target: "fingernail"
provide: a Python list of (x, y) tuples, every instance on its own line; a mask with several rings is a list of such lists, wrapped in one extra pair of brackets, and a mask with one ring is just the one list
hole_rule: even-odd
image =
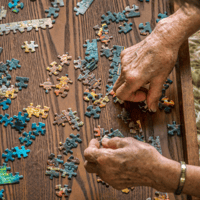
[(149, 112), (156, 112), (157, 110), (158, 103), (156, 102), (157, 103), (152, 103), (152, 105), (151, 105), (149, 110), (152, 110)]

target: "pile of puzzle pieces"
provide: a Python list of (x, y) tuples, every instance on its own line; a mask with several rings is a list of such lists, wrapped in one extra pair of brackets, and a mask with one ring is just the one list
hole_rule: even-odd
[[(74, 158), (72, 155), (68, 158), (66, 164), (62, 159), (62, 155), (58, 155), (56, 159), (55, 154), (51, 153), (49, 157), (48, 156), (47, 166), (48, 164), (47, 168), (46, 175), (50, 176), (50, 179), (57, 178), (59, 177), (59, 172), (63, 173), (62, 174), (61, 176), (64, 177), (68, 176), (68, 179), (71, 180), (72, 178), (77, 176), (77, 174), (76, 172), (80, 163), (79, 159), (78, 158)], [(72, 149), (78, 147), (78, 143), (81, 143), (82, 141), (79, 134), (75, 135), (74, 134), (70, 134), (70, 138), (67, 138), (65, 142), (65, 143), (60, 142), (60, 146), (59, 149), (60, 151), (64, 150), (63, 154), (68, 155), (68, 153), (73, 154), (73, 153)], [(61, 198), (64, 193), (65, 198), (66, 197), (68, 197), (71, 192), (71, 189), (66, 185), (62, 188), (61, 184), (57, 185), (56, 185), (55, 189), (60, 191), (56, 191), (56, 195)], [(61, 165), (65, 168), (60, 167), (60, 163)]]
[[(48, 79), (42, 84), (40, 84), (40, 87), (42, 87), (46, 90), (45, 91), (47, 95), (52, 88), (56, 88), (54, 91), (55, 95), (57, 96), (61, 95), (63, 98), (67, 96), (67, 91), (69, 91), (69, 83), (71, 84), (74, 82), (69, 78), (67, 73), (66, 75), (56, 79), (61, 82), (57, 83), (59, 84), (54, 85), (50, 80), (50, 78), (46, 78)], [(60, 63), (58, 66), (57, 62), (53, 61), (50, 65), (50, 66), (46, 68), (49, 72), (49, 76), (55, 75), (56, 76), (62, 71), (64, 64), (68, 65), (70, 64), (69, 59), (70, 61), (72, 57), (70, 56), (69, 55), (67, 51), (66, 54), (61, 55), (63, 56), (58, 55), (59, 60), (60, 58)]]

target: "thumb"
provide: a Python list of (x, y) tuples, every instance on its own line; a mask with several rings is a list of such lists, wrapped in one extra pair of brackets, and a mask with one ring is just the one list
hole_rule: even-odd
[(125, 147), (127, 144), (126, 140), (122, 138), (116, 137), (111, 139), (105, 138), (103, 138), (102, 142), (102, 146), (105, 148), (116, 149)]
[[(162, 90), (164, 82), (165, 81), (157, 81), (159, 80), (155, 78), (155, 79), (152, 80), (150, 84), (150, 88), (148, 92), (147, 99), (147, 104), (150, 111), (155, 112), (157, 111), (158, 105), (159, 100), (162, 94)], [(164, 78), (163, 80), (165, 80)]]

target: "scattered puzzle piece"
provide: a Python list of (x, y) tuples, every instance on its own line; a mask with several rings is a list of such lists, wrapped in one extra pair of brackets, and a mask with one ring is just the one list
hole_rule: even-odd
[(82, 1), (77, 3), (77, 7), (74, 7), (74, 11), (76, 12), (76, 15), (82, 14), (83, 15), (87, 10), (94, 0), (82, 0)]
[(59, 170), (62, 172), (62, 177), (66, 177), (66, 175), (68, 175), (68, 179), (71, 180), (72, 176), (75, 176), (76, 178), (77, 174), (75, 171), (78, 169), (78, 166), (74, 164), (76, 163), (71, 162), (68, 162), (64, 163), (64, 169)]
[(48, 67), (46, 68), (49, 72), (50, 70), (49, 74), (51, 77), (52, 74), (56, 75), (60, 74), (56, 71), (62, 71), (62, 66), (60, 65), (56, 66), (57, 64), (57, 62), (53, 61), (55, 62), (53, 62), (49, 65), (52, 67)]
[(38, 125), (39, 123), (38, 127), (36, 123), (32, 123), (32, 129), (36, 129), (37, 130), (33, 130), (33, 134), (36, 136), (39, 136), (39, 133), (42, 133), (40, 134), (44, 136), (46, 132), (46, 129), (44, 129), (45, 125), (45, 123), (39, 122)]
[(70, 134), (70, 137), (73, 139), (67, 138), (65, 142), (65, 143), (60, 142), (60, 146), (59, 149), (61, 152), (64, 148), (65, 151), (63, 153), (67, 155), (69, 153), (73, 154), (73, 151), (70, 149), (77, 148), (78, 144), (76, 142), (80, 143), (83, 141), (79, 138), (80, 136), (80, 134), (74, 135), (75, 134)]
[(28, 157), (28, 154), (26, 154), (30, 152), (30, 151), (28, 148), (26, 151), (25, 146), (21, 146), (21, 149), (18, 148), (20, 147), (14, 147), (15, 150), (14, 155), (18, 157), (19, 158), (21, 158), (22, 155), (24, 158)]
[(57, 7), (59, 3), (60, 7), (63, 7), (64, 5), (64, 4), (63, 0), (54, 0), (54, 2), (51, 2), (52, 6)]
[(88, 112), (85, 113), (85, 117), (86, 116), (90, 118), (93, 114), (93, 118), (95, 119), (99, 119), (100, 118), (100, 114), (96, 114), (99, 113), (101, 113), (101, 110), (99, 106), (95, 106), (97, 107), (95, 109), (93, 105), (91, 105), (87, 107)]
[(68, 65), (71, 63), (67, 60), (71, 60), (72, 58), (72, 56), (69, 56), (69, 53), (67, 51), (66, 54), (61, 55), (63, 56), (58, 55), (59, 60), (60, 59), (62, 67), (64, 64)]
[(83, 71), (84, 75), (80, 74), (78, 78), (79, 81), (85, 80), (86, 79), (92, 75), (94, 74), (89, 75), (90, 71), (91, 70), (85, 70)]
[(116, 13), (112, 13), (114, 14), (116, 19), (115, 22), (118, 23), (124, 21), (128, 21), (128, 19), (127, 19), (125, 14), (126, 12), (124, 9), (122, 12)]
[(1, 120), (0, 121), (1, 125), (4, 121), (5, 122), (4, 127), (7, 127), (9, 123), (12, 127), (13, 123), (12, 124), (13, 119), (11, 116), (11, 118), (7, 118), (9, 117), (9, 114), (6, 113), (5, 115), (0, 115)]
[(0, 47), (0, 56), (1, 54), (3, 50), (3, 49), (4, 48)]
[(85, 80), (84, 82), (83, 80), (83, 84), (89, 86), (89, 89), (99, 89), (100, 91), (101, 87), (101, 78), (97, 79), (96, 79), (94, 74), (92, 74), (88, 76)]
[(67, 193), (71, 193), (71, 189), (68, 188), (68, 185), (64, 185), (63, 189), (61, 186), (61, 184), (57, 185), (56, 185), (55, 189), (60, 191), (56, 191), (56, 195), (59, 197), (62, 197), (63, 193), (65, 197), (68, 197), (70, 195)]
[(31, 138), (33, 140), (35, 140), (35, 136), (33, 134), (32, 136), (32, 131), (29, 131), (29, 133), (25, 132), (24, 131), (23, 136), (26, 136), (24, 137), (20, 137), (19, 140), (21, 144), (24, 144), (25, 141), (27, 143), (24, 145), (28, 146), (32, 144)]
[(70, 127), (72, 127), (72, 129), (77, 129), (79, 132), (80, 128), (78, 128), (82, 126), (85, 124), (81, 121), (82, 122), (78, 122), (79, 120), (79, 118), (77, 117), (75, 118), (70, 120), (70, 124), (74, 124)]
[(161, 20), (168, 17), (167, 12), (165, 10), (164, 14), (160, 13), (158, 15), (158, 19), (156, 19), (157, 24), (160, 20)]
[(58, 124), (58, 125), (62, 124), (63, 128), (65, 126), (65, 122), (68, 122), (69, 121), (67, 117), (67, 116), (64, 115), (63, 112), (59, 115), (56, 113), (55, 115), (55, 119), (53, 120), (56, 120), (52, 123), (55, 125)]
[(107, 136), (106, 134), (106, 138), (112, 139), (110, 138), (117, 137), (124, 138), (124, 136), (118, 129), (114, 130), (113, 129), (112, 127), (111, 130), (111, 134), (110, 132)]
[(43, 119), (46, 119), (48, 116), (49, 115), (45, 112), (48, 112), (50, 109), (50, 107), (44, 106), (44, 109), (41, 109), (41, 106), (39, 105), (35, 107), (34, 108), (33, 103), (30, 103), (30, 107), (29, 105), (28, 108), (23, 108), (23, 111), (28, 113), (28, 115), (31, 119), (32, 115), (33, 115), (37, 117), (39, 117), (40, 113), (41, 114)]
[(164, 109), (165, 113), (170, 113), (171, 112), (171, 108), (174, 107), (174, 101), (173, 100), (169, 101), (169, 98), (165, 97), (161, 99), (161, 102), (159, 102), (159, 107), (161, 110)]
[(129, 123), (130, 133), (135, 134), (139, 134), (143, 133), (141, 124), (140, 120), (137, 120), (136, 123), (133, 121), (132, 121)]
[(49, 157), (48, 156), (49, 161), (48, 159), (47, 164), (50, 166), (59, 167), (59, 164), (63, 164), (64, 162), (62, 159), (61, 161), (62, 155), (58, 155), (56, 159), (55, 156), (55, 154), (51, 153)]
[(96, 129), (95, 127), (94, 130), (94, 137), (99, 137), (101, 139), (106, 135), (110, 132), (108, 130), (104, 130), (104, 128), (101, 128), (99, 124)]
[(153, 136), (150, 136), (148, 140), (149, 143), (156, 148), (159, 153), (162, 154), (162, 151), (160, 143), (160, 137), (158, 136), (156, 136), (154, 140)]
[(0, 198), (1, 200), (5, 200), (4, 196), (3, 198), (4, 189), (1, 189), (0, 192)]
[(18, 90), (19, 89), (15, 88), (14, 87), (12, 84), (10, 88), (7, 88), (7, 90), (5, 96), (7, 98), (15, 99), (17, 96), (18, 95), (14, 93), (16, 92), (17, 94)]
[(113, 22), (117, 21), (116, 20), (115, 16), (109, 11), (107, 12), (107, 16), (103, 15), (101, 17), (103, 20), (100, 22), (103, 23), (110, 24), (110, 20)]
[(18, 116), (14, 115), (13, 118), (16, 119), (17, 119), (23, 122), (23, 123), (31, 121), (30, 120), (30, 118), (28, 118), (28, 114), (26, 112), (23, 117), (22, 115), (22, 112), (18, 112)]
[(22, 89), (23, 88), (27, 88), (28, 84), (25, 84), (25, 82), (29, 82), (29, 78), (25, 77), (18, 77), (17, 75), (16, 80), (16, 81), (20, 81), (17, 83), (15, 83), (15, 86), (19, 87), (20, 92)]
[(122, 32), (126, 34), (127, 33), (131, 31), (132, 30), (131, 26), (134, 24), (130, 23), (129, 24), (125, 22), (123, 25), (125, 26), (120, 25), (118, 28), (121, 29), (117, 32), (121, 33), (122, 33)]
[(74, 158), (74, 156), (72, 154), (67, 160), (68, 162), (72, 162), (78, 165), (80, 164), (80, 162), (78, 158)]
[(168, 132), (169, 135), (174, 136), (176, 132), (178, 136), (181, 136), (181, 126), (176, 124), (176, 120), (175, 122), (174, 120), (172, 125), (168, 124), (167, 127), (169, 129)]
[(143, 135), (139, 136), (140, 135), (135, 135), (134, 138), (139, 141), (144, 142), (145, 142), (144, 137)]
[(100, 104), (99, 107), (102, 108), (106, 106), (106, 102), (107, 104), (109, 101), (109, 100), (108, 96), (103, 97), (99, 98), (101, 99), (95, 100), (93, 104), (96, 105)]
[(42, 84), (39, 85), (39, 86), (44, 88), (45, 89), (45, 93), (48, 94), (49, 93), (49, 89), (50, 91), (51, 89), (56, 87), (56, 85), (53, 85), (51, 81), (50, 83), (50, 78), (47, 78), (47, 81)]
[(139, 29), (142, 29), (140, 32), (141, 35), (146, 36), (147, 35), (147, 31), (150, 35), (152, 31), (151, 26), (149, 22), (146, 22), (144, 27), (143, 23), (140, 23), (139, 25)]
[(49, 11), (47, 8), (45, 11), (45, 13), (48, 13), (47, 18), (49, 18), (51, 17), (52, 14), (54, 18), (56, 18), (60, 15), (59, 14), (55, 12), (59, 12), (61, 10), (59, 8), (51, 7), (49, 7)]
[(127, 111), (125, 110), (127, 109), (123, 108), (121, 114), (120, 113), (117, 117), (123, 120), (124, 122), (125, 123), (129, 123), (127, 122), (131, 120), (130, 115), (131, 114)]
[(107, 58), (111, 57), (113, 55), (112, 52), (113, 49), (108, 49), (110, 48), (103, 46), (105, 45), (102, 45), (102, 49), (100, 51), (101, 53), (102, 51), (101, 56), (105, 56)]
[[(2, 18), (6, 18), (7, 10), (4, 9), (4, 6), (1, 6), (0, 11), (0, 20), (1, 22)], [(0, 53), (1, 53), (1, 52), (0, 51)]]
[(19, 8), (23, 9), (24, 8), (24, 4), (23, 3), (19, 3), (20, 0), (12, 0), (13, 3), (9, 2), (8, 5), (9, 8), (13, 8), (12, 11), (12, 12), (16, 13), (20, 12), (19, 11), (18, 7)]
[(78, 60), (74, 60), (74, 65), (75, 63), (74, 68), (76, 69), (80, 69), (82, 72), (84, 67), (87, 63), (87, 62), (84, 58), (83, 61), (79, 55)]
[[(7, 80), (11, 80), (11, 75), (7, 73), (9, 72), (6, 71), (6, 75), (5, 77), (4, 73), (0, 73), (0, 86), (4, 85), (3, 84), (4, 82), (6, 87), (10, 86), (10, 81)], [(7, 91), (7, 88), (6, 89)]]
[(46, 169), (50, 169), (49, 170), (48, 172), (47, 170), (45, 174), (50, 176), (51, 181), (53, 178), (54, 177), (58, 178), (59, 176), (59, 172), (56, 171), (60, 171), (60, 168), (53, 168), (49, 167)]
[(140, 17), (140, 12), (134, 12), (139, 10), (139, 7), (133, 4), (131, 9), (130, 6), (127, 6), (125, 9), (126, 12), (130, 12), (127, 14), (126, 13), (126, 17), (130, 18), (131, 17)]
[(88, 102), (89, 100), (90, 102), (90, 98), (94, 103), (95, 100), (100, 98), (101, 94), (96, 94), (96, 90), (94, 89), (93, 88), (90, 92), (89, 89), (86, 89), (83, 95), (84, 95), (83, 98), (84, 100)]
[(8, 66), (7, 68), (8, 64), (7, 63), (5, 64), (2, 62), (0, 62), (0, 72), (2, 72), (6, 73), (7, 71), (7, 70)]
[(18, 131), (19, 131), (20, 134), (21, 132), (25, 127), (27, 124), (28, 123), (23, 123), (22, 121), (17, 119), (12, 126), (12, 128), (14, 128)]
[(86, 40), (86, 44), (83, 45), (84, 49), (86, 46), (87, 48), (85, 52), (85, 55), (89, 55), (90, 56), (86, 56), (85, 59), (85, 60), (89, 62), (93, 59), (96, 61), (98, 61), (98, 50), (97, 43), (97, 39), (92, 39), (92, 42), (89, 41), (91, 40)]
[(14, 150), (14, 148), (11, 148), (11, 150), (7, 149), (4, 151), (8, 154), (3, 153), (2, 156), (2, 158), (5, 158), (5, 162), (12, 161), (14, 161), (16, 159), (12, 157), (15, 157)]
[(12, 58), (13, 59), (9, 60), (6, 61), (10, 68), (9, 67), (10, 72), (12, 69), (21, 68), (21, 65), (19, 65), (19, 60)]
[(38, 48), (38, 44), (35, 44), (35, 41), (30, 41), (30, 43), (29, 45), (27, 40), (26, 42), (25, 40), (24, 45), (21, 46), (22, 49), (25, 49), (26, 54), (27, 53), (31, 52), (29, 51), (30, 49), (32, 53), (35, 52), (35, 48)]

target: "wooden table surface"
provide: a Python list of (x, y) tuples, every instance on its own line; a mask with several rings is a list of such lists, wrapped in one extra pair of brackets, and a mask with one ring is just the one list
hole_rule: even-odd
[[(20, 60), (21, 68), (12, 71), (12, 84), (15, 84), (15, 76), (30, 77), (28, 88), (19, 92), (17, 99), (13, 100), (10, 108), (6, 111), (0, 110), (0, 114), (8, 113), (11, 116), (16, 115), (32, 102), (34, 105), (49, 106), (50, 110), (48, 118), (44, 120), (33, 116), (24, 131), (30, 131), (32, 122), (45, 122), (47, 131), (45, 136), (38, 136), (31, 146), (29, 146), (30, 152), (28, 158), (16, 159), (13, 163), (9, 161), (8, 166), (11, 166), (11, 172), (18, 172), (25, 177), (18, 184), (12, 185), (0, 186), (0, 189), (5, 188), (5, 200), (49, 200), (58, 199), (55, 194), (55, 185), (60, 184), (68, 184), (72, 190), (69, 200), (119, 200), (123, 199), (132, 200), (145, 200), (149, 197), (154, 197), (154, 189), (146, 187), (138, 187), (133, 191), (128, 194), (124, 194), (120, 191), (115, 190), (111, 187), (107, 188), (103, 185), (97, 183), (95, 175), (88, 174), (84, 168), (84, 158), (83, 153), (89, 142), (93, 137), (93, 129), (99, 125), (107, 130), (111, 128), (118, 129), (126, 136), (131, 137), (128, 126), (121, 120), (116, 117), (121, 111), (123, 106), (113, 103), (110, 96), (110, 101), (105, 108), (102, 109), (101, 116), (99, 120), (90, 119), (84, 116), (86, 109), (89, 104), (83, 101), (83, 93), (86, 88), (77, 79), (81, 71), (73, 69), (73, 61), (79, 56), (84, 57), (85, 49), (82, 47), (86, 39), (92, 39), (96, 38), (95, 32), (92, 27), (97, 24), (101, 24), (101, 15), (108, 11), (117, 12), (123, 11), (126, 6), (134, 4), (139, 5), (140, 9), (141, 17), (137, 18), (130, 18), (128, 21), (133, 23), (133, 31), (127, 34), (118, 34), (118, 26), (121, 24), (112, 23), (109, 26), (110, 34), (113, 38), (108, 46), (121, 45), (129, 47), (139, 42), (146, 37), (139, 34), (138, 25), (149, 21), (153, 29), (156, 24), (156, 20), (158, 13), (166, 11), (170, 12), (170, 5), (164, 0), (150, 0), (149, 3), (136, 0), (95, 0), (84, 16), (76, 16), (73, 10), (79, 0), (67, 0), (64, 7), (60, 7), (59, 16), (51, 29), (19, 33), (0, 36), (0, 44), (3, 48), (3, 52), (0, 56), (0, 60), (4, 62), (13, 58)], [(167, 133), (167, 124), (174, 120), (180, 123), (179, 101), (177, 79), (177, 75), (174, 69), (170, 76), (174, 82), (167, 91), (167, 95), (174, 100), (176, 105), (171, 114), (166, 114), (162, 110), (154, 114), (146, 113), (142, 113), (135, 104), (131, 103), (124, 104), (125, 107), (130, 109), (133, 120), (141, 120), (144, 135), (147, 140), (149, 136), (160, 136), (163, 155), (171, 159), (179, 161), (184, 159), (182, 142), (182, 138), (177, 136), (169, 137)], [(80, 158), (80, 164), (78, 168), (77, 177), (70, 180), (66, 178), (55, 178), (51, 180), (45, 174), (48, 155), (53, 152), (57, 155), (62, 154), (66, 163), (68, 156), (64, 156), (58, 149), (60, 140), (64, 142), (71, 132), (77, 135), (77, 131), (71, 129), (68, 123), (65, 127), (53, 125), (54, 117), (54, 113), (60, 113), (68, 108), (77, 111), (77, 115), (84, 124), (80, 131), (81, 138), (83, 143), (73, 150), (74, 156)], [(56, 55), (61, 55), (68, 51), (72, 58), (70, 66), (65, 66), (59, 76), (68, 74), (73, 81), (68, 94), (67, 98), (56, 97), (52, 90), (48, 95), (39, 85), (44, 82), (49, 77), (46, 67), (53, 61), (59, 61)], [(46, 15), (44, 11), (50, 6), (50, 0), (36, 0), (34, 3), (29, 0), (23, 0), (24, 5), (24, 9), (17, 14), (11, 12), (7, 5), (8, 0), (1, 0), (1, 4), (8, 10), (7, 17), (0, 22), (5, 23), (44, 18)], [(6, 128), (0, 125), (0, 155), (8, 148), (20, 146), (19, 140), (20, 134), (10, 127)], [(102, 88), (100, 92), (105, 96), (110, 62), (105, 57), (99, 58), (98, 69), (94, 71), (97, 77), (102, 79)], [(35, 53), (26, 53), (20, 48), (24, 41), (33, 41), (39, 45)], [(170, 193), (170, 199), (186, 199), (185, 195), (177, 197)], [(49, 79), (55, 84), (57, 83), (55, 75)], [(0, 164), (2, 165), (4, 160), (0, 158)], [(101, 43), (98, 42), (98, 47), (100, 51)]]

